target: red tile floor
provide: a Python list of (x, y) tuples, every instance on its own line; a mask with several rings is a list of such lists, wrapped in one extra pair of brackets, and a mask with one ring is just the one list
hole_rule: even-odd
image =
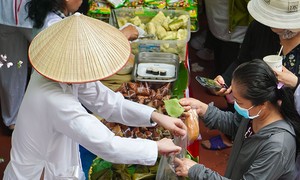
[[(189, 48), (189, 62), (191, 67), (190, 78), (190, 86), (189, 90), (190, 92), (190, 96), (198, 99), (206, 103), (214, 102), (215, 105), (220, 108), (226, 108), (226, 102), (224, 98), (211, 95), (202, 87), (196, 82), (195, 77), (197, 75), (208, 77), (213, 77), (214, 64), (213, 61), (207, 61), (203, 60), (196, 56), (196, 50), (190, 47)], [(214, 151), (205, 149), (199, 144), (194, 144), (196, 148), (194, 149), (199, 149), (200, 163), (218, 172), (219, 174), (224, 175), (225, 170), (230, 151), (230, 148), (224, 150), (220, 150)], [(4, 125), (1, 119), (0, 126), (0, 157), (4, 158), (6, 162), (0, 163), (0, 179), (2, 179), (4, 170), (9, 160), (9, 153), (11, 146), (11, 137), (10, 132)], [(200, 122), (200, 128), (202, 139), (206, 140), (220, 133), (215, 130), (210, 130), (204, 127), (203, 123)], [(192, 33), (191, 39), (200, 34), (206, 27), (205, 20), (200, 21), (200, 30), (196, 33)], [(201, 71), (195, 71), (195, 67), (200, 67), (198, 66), (205, 68)], [(206, 18), (204, 16), (200, 16), (200, 20), (201, 19)]]

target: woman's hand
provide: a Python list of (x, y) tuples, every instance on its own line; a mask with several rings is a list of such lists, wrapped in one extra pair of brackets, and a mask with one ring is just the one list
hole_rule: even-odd
[(227, 88), (225, 87), (224, 86), (225, 82), (222, 76), (220, 75), (218, 75), (214, 80), (224, 88), (221, 88), (221, 89), (217, 91), (218, 90), (211, 90), (212, 93), (219, 96), (224, 96), (231, 93), (231, 86)]
[(164, 138), (158, 141), (156, 141), (157, 143), (158, 149), (158, 153), (162, 155), (168, 155), (172, 153), (175, 154), (181, 153), (180, 152), (182, 148), (178, 146), (175, 145), (171, 139)]
[(195, 109), (198, 115), (198, 116), (203, 117), (207, 110), (208, 106), (208, 105), (196, 99), (192, 98), (183, 98), (179, 100), (179, 103), (184, 107), (185, 111), (189, 111), (191, 109)]
[(180, 159), (175, 157), (174, 162), (176, 166), (175, 170), (176, 174), (176, 175), (186, 177), (188, 177), (188, 172), (190, 168), (196, 164), (198, 164), (194, 161), (186, 158)]
[(181, 119), (168, 116), (154, 111), (151, 115), (152, 122), (153, 121), (157, 123), (161, 126), (170, 131), (176, 136), (182, 136), (182, 137), (186, 136), (187, 132), (186, 133), (187, 128), (183, 121)]
[(292, 88), (296, 88), (298, 80), (298, 77), (291, 72), (283, 66), (282, 69), (283, 71), (282, 72), (274, 71), (277, 77), (278, 81), (282, 83), (286, 86)]
[(126, 38), (130, 41), (132, 41), (138, 38), (139, 34), (139, 33), (135, 26), (131, 25), (129, 25), (127, 26), (120, 31), (126, 36)]

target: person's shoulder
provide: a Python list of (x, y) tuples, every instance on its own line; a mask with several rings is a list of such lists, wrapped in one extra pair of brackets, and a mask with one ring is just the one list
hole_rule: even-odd
[(264, 30), (271, 30), (270, 27), (267, 26), (255, 20), (254, 20), (250, 23), (249, 28), (250, 29), (254, 29), (259, 31), (263, 29)]
[(56, 14), (52, 12), (49, 12), (45, 20), (43, 29), (44, 29), (56, 23), (57, 22), (61, 21), (62, 19), (61, 17)]

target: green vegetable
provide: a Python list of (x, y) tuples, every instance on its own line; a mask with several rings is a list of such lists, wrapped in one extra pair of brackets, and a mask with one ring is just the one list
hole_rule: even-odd
[(101, 171), (105, 169), (110, 169), (112, 167), (112, 163), (106, 161), (102, 159), (98, 158), (99, 159), (95, 159), (93, 162), (93, 164), (100, 164), (97, 166), (95, 166), (93, 170), (96, 172), (97, 171)]
[(94, 159), (89, 173), (89, 180), (154, 180), (155, 178), (158, 166), (159, 160), (157, 161), (155, 165), (151, 166), (138, 165), (116, 164), (108, 162), (98, 157)]
[(177, 117), (182, 116), (180, 115), (184, 112), (184, 108), (179, 104), (179, 100), (175, 98), (167, 100), (164, 100), (166, 110), (169, 116), (170, 115), (172, 117)]
[(111, 180), (113, 176), (113, 174), (112, 170), (108, 169), (103, 170), (99, 171), (98, 171), (94, 173), (93, 174), (93, 178), (92, 176), (91, 180), (99, 180), (97, 179), (101, 180), (102, 179)]

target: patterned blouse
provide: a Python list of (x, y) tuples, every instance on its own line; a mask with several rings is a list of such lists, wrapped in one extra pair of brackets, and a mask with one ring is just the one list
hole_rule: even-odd
[(283, 65), (290, 71), (297, 76), (300, 77), (300, 43), (299, 45), (295, 47), (292, 51), (287, 54), (288, 55), (283, 56)]

